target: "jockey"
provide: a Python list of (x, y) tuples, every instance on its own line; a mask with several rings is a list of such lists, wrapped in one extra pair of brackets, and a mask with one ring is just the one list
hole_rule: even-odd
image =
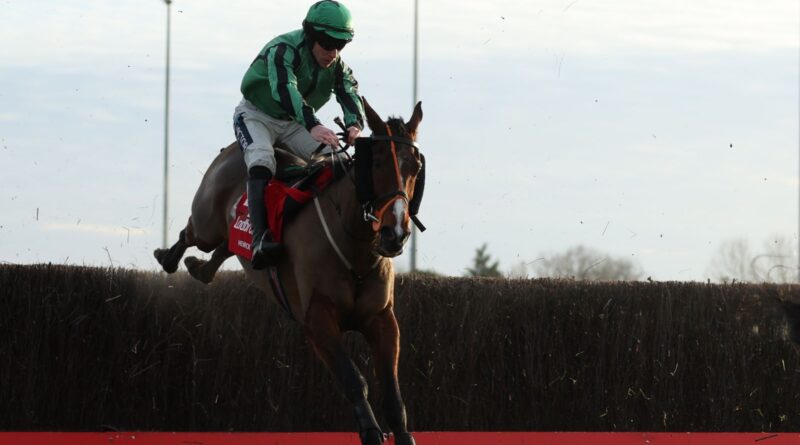
[(253, 227), (252, 258), (251, 263), (254, 269), (262, 269), (276, 262), (281, 246), (273, 241), (268, 229), (264, 193), (264, 188), (276, 172), (274, 144), (280, 142), (296, 155), (307, 160), (321, 143), (337, 148), (339, 141), (335, 132), (321, 124), (314, 112), (324, 105), (334, 93), (343, 111), (348, 143), (352, 145), (364, 127), (364, 109), (357, 90), (358, 85), (351, 70), (341, 59), (340, 52), (354, 36), (351, 14), (345, 6), (337, 1), (323, 0), (311, 5), (302, 24), (303, 28), (276, 37), (266, 44), (247, 70), (241, 84), (242, 99), (234, 112), (234, 130), (238, 141), (243, 150), (248, 172), (247, 192), (250, 216)]

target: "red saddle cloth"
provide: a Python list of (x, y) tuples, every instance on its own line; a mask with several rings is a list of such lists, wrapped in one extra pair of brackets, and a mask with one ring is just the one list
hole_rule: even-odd
[[(265, 193), (268, 225), (274, 241), (281, 243), (283, 228), (289, 218), (297, 214), (302, 207), (316, 195), (326, 188), (332, 182), (333, 176), (331, 167), (324, 167), (311, 178), (301, 181), (300, 185), (291, 185), (274, 178), (268, 184)], [(247, 202), (247, 193), (243, 193), (236, 206), (235, 215), (229, 231), (229, 240), (228, 247), (230, 252), (250, 260), (252, 256), (251, 248), (252, 238), (252, 225), (250, 221)]]

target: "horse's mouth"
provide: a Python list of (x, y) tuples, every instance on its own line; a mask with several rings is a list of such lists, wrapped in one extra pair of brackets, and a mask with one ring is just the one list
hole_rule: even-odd
[(397, 250), (388, 250), (380, 246), (379, 246), (374, 249), (375, 253), (383, 257), (389, 258), (393, 258), (398, 256), (402, 254), (404, 250), (402, 246)]
[(376, 253), (384, 257), (393, 258), (403, 253), (404, 247), (409, 234), (405, 233), (398, 237), (394, 230), (388, 227), (383, 227), (380, 231), (379, 235), (376, 239), (374, 250)]

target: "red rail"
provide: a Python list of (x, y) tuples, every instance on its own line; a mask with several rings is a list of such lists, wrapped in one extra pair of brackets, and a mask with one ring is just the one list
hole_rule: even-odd
[[(540, 432), (420, 432), (413, 434), (418, 445), (631, 445), (800, 445), (800, 433), (640, 433)], [(0, 445), (361, 445), (354, 433), (205, 433), (123, 432), (101, 433), (23, 432), (0, 432)], [(390, 438), (385, 445), (393, 445), (394, 441)]]

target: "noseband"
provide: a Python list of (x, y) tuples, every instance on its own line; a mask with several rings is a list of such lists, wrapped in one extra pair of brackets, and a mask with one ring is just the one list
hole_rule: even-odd
[[(393, 136), (390, 127), (386, 125), (388, 136), (374, 135), (369, 138), (359, 138), (356, 142), (356, 180), (357, 194), (362, 206), (364, 220), (371, 223), (373, 231), (378, 232), (383, 215), (397, 200), (404, 200), (409, 211), (405, 214), (411, 218), (420, 230), (424, 232), (425, 228), (415, 216), (421, 200), (421, 193), (415, 196), (411, 203), (403, 185), (403, 180), (399, 165), (396, 145), (401, 144), (420, 149), (414, 140), (407, 138)], [(374, 194), (371, 170), (372, 164), (372, 145), (378, 141), (390, 141), (392, 159), (398, 188), (388, 193), (375, 197)], [(424, 169), (424, 157), (423, 162), (421, 173)], [(415, 215), (410, 215), (412, 208)], [(421, 178), (424, 182), (424, 174)]]

